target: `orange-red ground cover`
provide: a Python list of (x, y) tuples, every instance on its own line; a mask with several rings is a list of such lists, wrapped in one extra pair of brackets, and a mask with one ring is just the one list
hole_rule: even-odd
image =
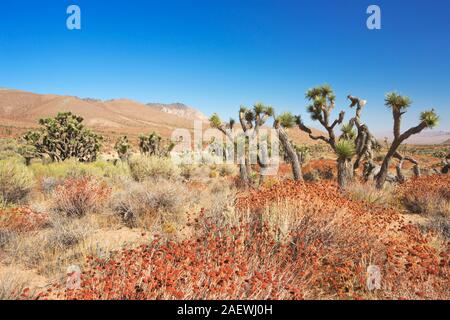
[[(394, 209), (386, 209), (347, 199), (332, 182), (315, 184), (286, 181), (273, 187), (241, 193), (236, 205), (241, 217), (237, 224), (227, 225), (202, 214), (192, 223), (194, 237), (180, 242), (170, 241), (158, 237), (138, 248), (116, 252), (108, 259), (89, 258), (82, 276), (82, 287), (77, 290), (68, 290), (56, 285), (52, 293), (41, 293), (39, 298), (47, 298), (49, 294), (66, 299), (251, 299), (358, 298), (411, 299), (434, 298), (448, 299), (449, 295), (449, 243), (440, 246), (432, 245), (432, 234), (422, 234), (418, 228), (408, 223)], [(266, 223), (259, 217), (271, 205), (282, 207), (288, 203), (295, 208), (298, 218), (289, 232), (289, 241), (283, 242), (274, 238), (274, 226)], [(366, 290), (366, 267), (371, 264), (379, 266), (382, 272), (382, 289), (371, 293)]]

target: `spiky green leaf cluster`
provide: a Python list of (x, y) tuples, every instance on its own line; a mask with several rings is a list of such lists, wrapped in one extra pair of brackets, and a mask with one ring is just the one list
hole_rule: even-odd
[(219, 128), (221, 126), (222, 122), (220, 118), (217, 113), (214, 113), (210, 118), (209, 120), (211, 127), (215, 128)]
[(340, 140), (336, 145), (336, 153), (340, 159), (350, 159), (355, 155), (356, 151), (355, 145), (353, 141), (347, 140)]
[(439, 116), (435, 113), (434, 109), (431, 110), (422, 112), (420, 117), (421, 121), (424, 121), (427, 125), (427, 127), (432, 128), (437, 126), (439, 122)]
[(341, 129), (342, 134), (340, 138), (341, 139), (350, 140), (354, 140), (356, 137), (356, 130), (355, 132), (353, 125), (351, 124), (352, 123), (342, 124)]
[(400, 110), (408, 108), (411, 104), (412, 102), (410, 98), (406, 96), (403, 96), (395, 92), (391, 92), (387, 94), (386, 93), (385, 101), (385, 105), (388, 107), (395, 109)]
[(295, 126), (296, 124), (297, 119), (296, 118), (291, 112), (285, 112), (281, 114), (275, 119), (277, 120), (282, 127), (287, 128), (291, 128)]
[(329, 85), (323, 85), (308, 90), (306, 93), (306, 98), (313, 103), (307, 106), (307, 110), (310, 115), (312, 120), (323, 120), (322, 112), (325, 110), (329, 111), (333, 107), (335, 100), (335, 95), (332, 89)]

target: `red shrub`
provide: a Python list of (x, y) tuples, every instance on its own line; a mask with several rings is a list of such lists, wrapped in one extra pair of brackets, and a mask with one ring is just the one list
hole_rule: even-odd
[(55, 191), (53, 198), (53, 211), (71, 216), (80, 217), (98, 210), (104, 203), (110, 193), (110, 189), (105, 184), (100, 182), (93, 178), (83, 178), (79, 179), (70, 179), (65, 181), (63, 185), (59, 186)]
[(3, 210), (0, 210), (0, 227), (3, 231), (16, 232), (24, 232), (33, 231), (38, 229), (45, 225), (48, 219), (48, 215), (36, 213), (30, 209), (26, 207), (19, 207), (17, 208), (11, 208)]

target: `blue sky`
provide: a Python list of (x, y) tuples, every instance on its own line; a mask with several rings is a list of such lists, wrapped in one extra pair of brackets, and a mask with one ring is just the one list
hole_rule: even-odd
[[(369, 100), (363, 117), (375, 131), (389, 131), (392, 125), (390, 111), (383, 106), (384, 93), (394, 90), (409, 95), (414, 102), (405, 118), (404, 127), (417, 123), (420, 110), (435, 106), (441, 117), (440, 130), (450, 130), (450, 2), (446, 0), (421, 1), (403, 0), (318, 0), (276, 1), (254, 0), (143, 1), (41, 0), (30, 1), (2, 0), (0, 4), (0, 86), (42, 93), (64, 94), (105, 99), (126, 97), (144, 102), (182, 102), (195, 107), (207, 114), (217, 112), (225, 118), (236, 115), (239, 105), (250, 105), (258, 101), (273, 105), (279, 111), (291, 111), (306, 118), (304, 93), (310, 87), (324, 83), (332, 84), (337, 96), (337, 111), (348, 106), (345, 96), (350, 93)], [(382, 30), (371, 31), (366, 28), (366, 8), (371, 4), (378, 4), (382, 11)], [(66, 9), (72, 3), (81, 7), (82, 30), (69, 31), (66, 27)]]

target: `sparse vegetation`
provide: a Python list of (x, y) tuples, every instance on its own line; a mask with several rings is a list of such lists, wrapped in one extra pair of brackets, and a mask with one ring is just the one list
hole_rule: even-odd
[(25, 165), (24, 165), (17, 160), (11, 159), (13, 160), (0, 160), (0, 206), (5, 206), (11, 204), (16, 204), (24, 201), (31, 191), (34, 183), (34, 180), (32, 174)]
[[(20, 151), (20, 145), (10, 141), (4, 143), (4, 159), (0, 161), (0, 190), (4, 208), (0, 208), (0, 299), (54, 298), (73, 299), (406, 299), (446, 299), (449, 295), (448, 287), (449, 187), (448, 174), (435, 174), (441, 160), (439, 156), (428, 163), (422, 160), (438, 150), (419, 153), (426, 148), (402, 147), (393, 157), (405, 162), (405, 169), (414, 168), (414, 161), (420, 158), (423, 175), (377, 189), (374, 181), (365, 179), (359, 163), (376, 165), (379, 161), (371, 154), (376, 145), (367, 127), (359, 122), (359, 116), (365, 101), (349, 96), (357, 115), (344, 125), (341, 114), (334, 126), (341, 125), (342, 134), (331, 143), (308, 146), (296, 145), (287, 134), (294, 123), (303, 126), (293, 114), (285, 113), (276, 116), (273, 109), (257, 103), (252, 110), (241, 109), (240, 118), (250, 135), (244, 145), (249, 146), (254, 133), (273, 115), (275, 129), (285, 157), (277, 174), (269, 179), (261, 179), (264, 164), (261, 157), (251, 168), (247, 152), (234, 164), (222, 164), (220, 155), (210, 150), (223, 145), (183, 155), (178, 166), (170, 159), (162, 138), (155, 133), (139, 141), (142, 154), (131, 155), (131, 142), (125, 137), (109, 140), (111, 151), (88, 163), (76, 157), (47, 163), (46, 158), (24, 161), (34, 150)], [(68, 266), (77, 264), (83, 270), (82, 287), (76, 290), (65, 290), (63, 285)], [(382, 271), (382, 290), (371, 291), (366, 288), (366, 270), (371, 265), (377, 265)], [(210, 124), (228, 135), (235, 122), (224, 123), (214, 114)], [(427, 126), (437, 120), (430, 112), (421, 117)], [(322, 93), (313, 99), (311, 111), (323, 103)], [(334, 98), (326, 87), (326, 95), (326, 105), (330, 108)], [(3, 273), (2, 266), (18, 269), (17, 274)], [(258, 157), (270, 156), (271, 148), (267, 148)], [(123, 161), (118, 162), (114, 150)]]
[(131, 157), (129, 163), (131, 175), (136, 181), (141, 182), (149, 178), (156, 178), (161, 177), (170, 179), (175, 177), (179, 175), (179, 168), (173, 164), (171, 160), (166, 158), (155, 156), (136, 156)]

